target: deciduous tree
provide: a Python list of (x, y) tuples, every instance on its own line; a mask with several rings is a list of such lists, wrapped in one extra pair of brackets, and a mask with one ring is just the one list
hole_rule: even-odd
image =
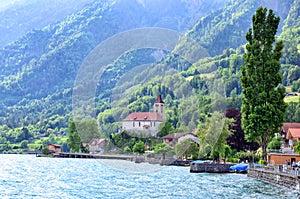
[(274, 46), (276, 32), (279, 24), (280, 18), (276, 16), (270, 8), (269, 12), (266, 8), (259, 7), (252, 19), (253, 24), (246, 35), (246, 38), (248, 42), (246, 46), (246, 52), (244, 55), (244, 64), (241, 68), (242, 72), (241, 79), (243, 97), (241, 110), (242, 114), (242, 126), (248, 141), (258, 141), (262, 148), (263, 154), (263, 159), (266, 160), (266, 150), (268, 142), (269, 142), (282, 125), (286, 106), (283, 100), (285, 93), (285, 87), (279, 86), (282, 81), (282, 76), (280, 73), (280, 64), (281, 52), (283, 48), (283, 43), (279, 40)]

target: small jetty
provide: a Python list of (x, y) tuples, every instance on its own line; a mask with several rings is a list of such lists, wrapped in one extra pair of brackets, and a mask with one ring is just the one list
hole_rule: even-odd
[(95, 159), (111, 159), (126, 160), (133, 161), (135, 157), (134, 156), (122, 155), (101, 154), (97, 154), (79, 153), (75, 153), (59, 152), (60, 153), (55, 153), (54, 152), (53, 157), (62, 158), (78, 158)]
[(191, 162), (190, 167), (190, 173), (201, 173), (205, 172), (210, 173), (229, 173), (230, 171), (230, 167), (235, 165), (236, 164), (231, 164), (211, 163), (208, 161), (196, 160), (198, 161), (195, 161)]

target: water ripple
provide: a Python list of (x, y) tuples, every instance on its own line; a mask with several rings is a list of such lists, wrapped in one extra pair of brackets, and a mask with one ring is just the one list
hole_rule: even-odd
[(72, 159), (38, 158), (27, 155), (0, 155), (0, 198), (33, 198), (37, 199), (42, 198), (76, 198), (140, 198), (241, 198), (245, 199), (266, 198), (296, 198), (297, 193), (287, 189), (281, 188), (249, 178), (245, 175), (237, 174), (211, 174), (203, 173), (199, 174), (189, 173), (189, 168), (183, 167), (163, 167), (158, 165), (138, 164), (114, 160), (103, 161), (88, 159)]

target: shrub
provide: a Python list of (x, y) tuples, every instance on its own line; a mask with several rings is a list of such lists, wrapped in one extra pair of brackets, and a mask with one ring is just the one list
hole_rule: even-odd
[(227, 158), (226, 161), (229, 162), (234, 163), (238, 163), (238, 158), (230, 157), (231, 158)]
[(254, 158), (254, 162), (255, 162), (259, 161), (260, 157), (260, 156), (254, 153), (250, 152), (247, 152), (241, 151), (237, 153), (236, 152), (235, 158), (236, 158), (240, 160), (240, 162), (244, 162), (249, 161), (247, 162), (252, 162)]
[(270, 143), (268, 144), (267, 148), (270, 149), (280, 149), (282, 144), (282, 139), (279, 135), (278, 137), (274, 137)]
[(257, 162), (262, 165), (266, 165), (267, 163), (267, 161), (262, 159), (261, 159)]

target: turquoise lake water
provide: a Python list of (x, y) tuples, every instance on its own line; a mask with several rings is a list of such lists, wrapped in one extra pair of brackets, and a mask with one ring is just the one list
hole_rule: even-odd
[(244, 198), (258, 199), (265, 198), (297, 198), (297, 193), (293, 191), (264, 183), (250, 178), (242, 174), (214, 174), (200, 173), (202, 174), (189, 173), (189, 167), (182, 167), (151, 165), (146, 163), (138, 164), (126, 161), (112, 160), (74, 159), (44, 158), (40, 158), (28, 155), (0, 155), (0, 198), (104, 198)]

